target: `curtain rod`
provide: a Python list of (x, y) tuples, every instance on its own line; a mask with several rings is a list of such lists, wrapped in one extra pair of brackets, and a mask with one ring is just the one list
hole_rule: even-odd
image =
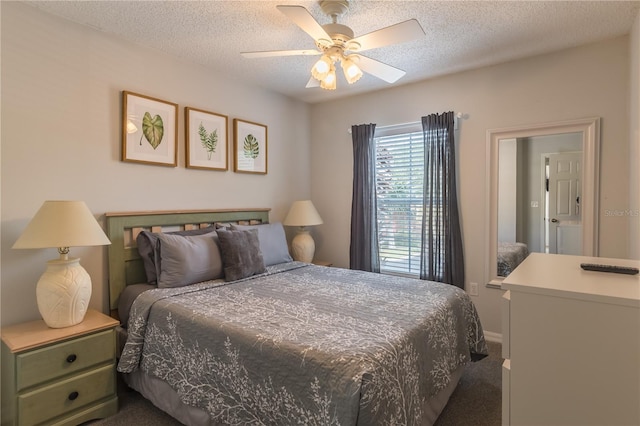
[[(401, 128), (399, 127), (410, 126), (420, 122), (409, 122), (407, 123), (397, 124), (385, 126), (380, 126), (386, 129)], [(467, 115), (466, 114), (461, 112), (457, 112), (454, 116), (458, 119), (466, 119)], [(348, 133), (351, 134), (352, 130), (350, 126), (347, 130)]]

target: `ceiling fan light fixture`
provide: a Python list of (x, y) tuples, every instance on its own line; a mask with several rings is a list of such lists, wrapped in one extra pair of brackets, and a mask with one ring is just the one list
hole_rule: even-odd
[(332, 64), (331, 69), (327, 75), (321, 80), (320, 81), (320, 86), (322, 89), (331, 90), (335, 90), (337, 86), (335, 68)]
[(331, 59), (327, 55), (323, 55), (314, 65), (311, 70), (311, 73), (313, 77), (320, 81), (326, 78), (330, 72), (332, 67), (333, 67), (333, 63)]
[(342, 68), (346, 79), (349, 84), (352, 84), (359, 80), (362, 77), (363, 73), (356, 63), (358, 57), (346, 57), (342, 59)]
[(361, 44), (356, 41), (352, 40), (348, 41), (344, 49), (350, 51), (356, 51), (360, 50), (361, 46)]
[(318, 48), (322, 50), (330, 48), (333, 44), (333, 41), (330, 39), (321, 38), (315, 41)]
[(346, 25), (338, 23), (338, 18), (349, 10), (349, 0), (319, 0), (318, 2), (323, 12), (331, 18), (332, 23), (321, 25), (304, 6), (294, 5), (279, 5), (275, 7), (285, 15), (302, 30), (314, 39), (317, 49), (246, 52), (241, 52), (244, 57), (255, 58), (302, 55), (321, 55), (320, 60), (315, 63), (310, 70), (311, 75), (306, 87), (321, 87), (327, 90), (336, 90), (336, 62), (340, 61), (344, 77), (350, 85), (359, 80), (365, 72), (388, 83), (394, 83), (407, 72), (360, 54), (363, 51), (416, 40), (426, 35), (417, 19), (410, 19), (354, 38), (354, 31)]

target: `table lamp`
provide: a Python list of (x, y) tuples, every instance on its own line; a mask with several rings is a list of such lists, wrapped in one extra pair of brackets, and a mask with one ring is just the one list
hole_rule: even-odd
[(107, 245), (111, 243), (85, 203), (81, 201), (45, 201), (12, 248), (19, 249), (58, 248), (59, 259), (47, 261), (47, 268), (37, 283), (36, 292), (38, 309), (48, 327), (55, 328), (64, 328), (80, 323), (83, 319), (88, 307), (92, 291), (91, 280), (87, 272), (79, 263), (79, 258), (68, 258), (69, 247)]
[(299, 227), (296, 236), (293, 238), (291, 246), (292, 256), (294, 260), (310, 263), (312, 262), (315, 250), (315, 243), (306, 227), (322, 224), (323, 222), (319, 214), (310, 200), (303, 200), (301, 201), (295, 201), (292, 205), (283, 223), (285, 226), (295, 226)]

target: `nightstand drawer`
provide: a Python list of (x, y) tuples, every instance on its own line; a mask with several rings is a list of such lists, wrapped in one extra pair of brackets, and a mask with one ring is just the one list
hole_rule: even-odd
[(18, 396), (18, 417), (20, 425), (33, 425), (51, 419), (62, 414), (66, 414), (112, 395), (116, 394), (114, 366), (111, 364), (88, 372)]
[(52, 379), (59, 377), (105, 362), (115, 359), (114, 333), (112, 329), (87, 336), (53, 345), (26, 353), (17, 355), (16, 359), (17, 369), (17, 392), (33, 385), (40, 384)]

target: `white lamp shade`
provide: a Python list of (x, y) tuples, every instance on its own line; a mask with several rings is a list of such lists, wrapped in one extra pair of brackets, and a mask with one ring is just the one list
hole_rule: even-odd
[(60, 328), (72, 326), (82, 321), (89, 306), (92, 290), (90, 277), (77, 258), (67, 259), (68, 248), (74, 246), (93, 246), (110, 244), (109, 240), (85, 203), (81, 201), (46, 201), (41, 207), (13, 246), (14, 249), (58, 248), (61, 258), (47, 262), (47, 268), (38, 282), (36, 289), (37, 304), (44, 321), (49, 327)]
[(334, 65), (332, 65), (330, 70), (326, 76), (320, 81), (320, 87), (327, 90), (335, 90), (337, 86), (337, 79)]
[(111, 243), (85, 203), (81, 201), (45, 201), (13, 246), (14, 249), (25, 249), (107, 245)]
[(342, 66), (345, 77), (348, 83), (352, 84), (359, 80), (362, 77), (363, 73), (356, 63), (359, 57), (355, 55), (350, 55), (342, 60)]
[(324, 79), (328, 74), (332, 66), (332, 61), (327, 55), (323, 55), (314, 65), (312, 68), (311, 73), (314, 78), (320, 81)]
[(311, 236), (305, 227), (310, 226), (319, 225), (323, 223), (321, 218), (313, 204), (310, 200), (301, 200), (293, 203), (286, 217), (282, 223), (287, 226), (295, 226), (300, 227), (297, 234), (292, 241), (291, 249), (294, 260), (306, 262), (310, 263), (313, 259), (315, 248), (315, 244)]
[(295, 201), (292, 205), (285, 219), (284, 218), (283, 224), (287, 226), (298, 226), (302, 227), (319, 225), (323, 223), (321, 218), (316, 209), (310, 200), (303, 200), (299, 201)]

